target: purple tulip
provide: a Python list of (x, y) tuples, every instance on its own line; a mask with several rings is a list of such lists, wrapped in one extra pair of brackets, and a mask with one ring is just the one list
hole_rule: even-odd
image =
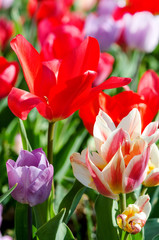
[(124, 37), (123, 35), (126, 44), (131, 48), (136, 48), (142, 51), (147, 52), (151, 52), (155, 49), (158, 44), (159, 40), (159, 33), (158, 22), (157, 18), (150, 13), (151, 12), (140, 12), (133, 14), (135, 15), (125, 14), (123, 18), (124, 26)]
[(14, 0), (1, 0), (0, 3), (0, 8), (6, 9), (10, 7), (13, 3)]
[(17, 183), (18, 183), (17, 187), (15, 189), (11, 194), (14, 199), (21, 203), (25, 203), (31, 205), (29, 206), (34, 206), (43, 202), (48, 198), (51, 190), (52, 181), (53, 177), (53, 167), (48, 161), (45, 154), (41, 148), (37, 149), (36, 149), (31, 152), (25, 150), (21, 150), (21, 151), (18, 158), (16, 162), (12, 161), (14, 160), (9, 159), (6, 164), (8, 176), (9, 185), (10, 189), (12, 187)]
[(117, 1), (115, 0), (100, 0), (98, 7), (97, 12), (99, 15), (111, 15), (114, 11), (118, 5), (117, 6)]
[(117, 40), (121, 32), (121, 27), (110, 15), (104, 16), (105, 15), (97, 16), (94, 14), (89, 14), (86, 20), (85, 27), (85, 33), (87, 36), (91, 36), (97, 39), (99, 43), (101, 51), (105, 51), (109, 49), (112, 44)]

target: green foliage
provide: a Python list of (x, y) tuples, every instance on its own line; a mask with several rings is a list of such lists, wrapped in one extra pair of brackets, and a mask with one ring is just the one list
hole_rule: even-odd
[(73, 240), (74, 238), (69, 228), (62, 222), (65, 214), (65, 210), (64, 209), (48, 222), (38, 229), (37, 233), (36, 233), (39, 239), (39, 240), (43, 240), (45, 239), (50, 240), (54, 239), (55, 240)]

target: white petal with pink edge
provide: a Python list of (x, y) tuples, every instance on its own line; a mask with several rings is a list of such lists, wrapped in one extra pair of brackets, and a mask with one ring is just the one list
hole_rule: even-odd
[(92, 160), (92, 156), (88, 151), (87, 157), (86, 155), (87, 166), (96, 186), (97, 189), (99, 193), (103, 195), (111, 198), (116, 199), (118, 198), (118, 195), (114, 194), (113, 193), (110, 188), (106, 181), (104, 179), (102, 171), (99, 170), (94, 164)]
[(141, 211), (145, 213), (146, 214), (146, 218), (148, 218), (149, 215), (151, 210), (151, 205), (149, 201), (150, 199), (149, 195), (142, 195), (144, 196), (140, 196), (136, 202), (134, 204), (138, 206), (140, 210)]
[(81, 154), (77, 153), (73, 153), (70, 158), (71, 163), (73, 170), (74, 175), (77, 179), (78, 180), (84, 185), (88, 187), (92, 188), (96, 190), (96, 188), (90, 173), (85, 162), (86, 153), (87, 149), (83, 150)]
[(123, 178), (123, 186), (124, 192), (128, 193), (129, 192), (133, 191), (136, 188), (143, 182), (145, 176), (146, 168), (147, 170), (147, 165), (149, 158), (150, 153), (150, 149), (149, 147), (145, 149), (143, 153), (135, 156), (131, 159), (125, 171)]
[(131, 139), (133, 139), (139, 137), (141, 134), (141, 117), (139, 112), (138, 109), (134, 108), (134, 109), (130, 111), (128, 115), (124, 118), (122, 119), (117, 128), (122, 128), (129, 133)]
[(122, 192), (123, 192), (122, 185), (123, 180), (123, 176), (125, 169), (125, 164), (121, 149), (121, 147), (120, 147), (109, 163), (103, 170), (102, 172), (105, 182), (107, 182), (111, 189), (113, 193), (118, 194)]
[(94, 137), (99, 139), (103, 142), (107, 139), (111, 132), (116, 129), (116, 128), (112, 120), (106, 113), (101, 110), (100, 109), (98, 116), (97, 114), (96, 120), (94, 126), (93, 133)]
[(121, 129), (117, 129), (114, 131), (112, 133), (108, 138), (107, 141), (104, 142), (104, 144), (102, 144), (101, 149), (101, 154), (104, 159), (106, 163), (110, 163), (109, 162), (116, 153), (121, 145), (125, 142), (130, 140), (129, 135), (124, 130), (120, 128)]

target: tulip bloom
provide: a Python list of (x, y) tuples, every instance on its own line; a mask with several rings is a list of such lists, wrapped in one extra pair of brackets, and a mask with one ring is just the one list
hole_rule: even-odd
[(11, 46), (16, 53), (23, 69), (24, 75), (28, 85), (30, 92), (14, 88), (13, 88), (8, 97), (8, 106), (14, 114), (23, 120), (25, 120), (32, 108), (36, 107), (38, 111), (42, 116), (50, 121), (57, 121), (66, 118), (80, 108), (87, 100), (95, 95), (103, 89), (114, 88), (128, 84), (132, 80), (128, 78), (111, 77), (99, 86), (92, 88), (92, 84), (96, 74), (100, 54), (99, 47), (97, 40), (90, 37), (84, 40), (77, 48), (72, 51), (64, 58), (60, 61), (58, 60), (54, 60), (47, 62), (42, 61), (39, 54), (27, 40), (23, 36), (19, 35), (11, 41)]
[(140, 196), (137, 201), (133, 204), (129, 204), (127, 208), (123, 211), (123, 213), (117, 216), (117, 223), (120, 228), (127, 232), (132, 233), (130, 234), (135, 234), (141, 231), (142, 227), (144, 227), (145, 224), (149, 216), (151, 209), (151, 205), (149, 201), (150, 199), (148, 195), (142, 195), (144, 196)]
[(70, 158), (74, 174), (79, 181), (86, 186), (97, 190), (102, 195), (112, 198), (118, 198), (118, 194), (123, 193), (127, 193), (133, 191), (141, 184), (144, 179), (147, 165), (149, 158), (150, 147), (159, 137), (158, 122), (150, 123), (141, 135), (141, 118), (138, 110), (134, 108), (120, 123), (116, 128), (111, 118), (101, 110), (98, 115), (94, 127), (94, 136), (96, 147), (98, 153), (94, 152), (90, 153), (89, 150), (84, 150), (81, 155), (78, 153), (74, 153)]
[(100, 47), (101, 51), (107, 51), (113, 43), (115, 43), (119, 37), (121, 32), (121, 28), (119, 24), (115, 21), (111, 15), (101, 15), (97, 16), (94, 14), (89, 14), (86, 20), (84, 30), (86, 36), (90, 36), (94, 37), (98, 40)]
[[(101, 109), (105, 112), (111, 117), (114, 122), (116, 126), (120, 123), (121, 119), (127, 115), (133, 108), (137, 108), (140, 112), (142, 125), (142, 130), (153, 120), (157, 113), (159, 109), (159, 78), (157, 74), (152, 70), (147, 70), (143, 75), (139, 82), (137, 94), (132, 91), (128, 91), (122, 92), (112, 97), (102, 92), (97, 95), (80, 108), (79, 114), (83, 122), (89, 133), (93, 135), (93, 128), (95, 121), (97, 114), (98, 116), (99, 109)], [(153, 104), (153, 109), (152, 107)]]
[(159, 151), (157, 146), (155, 145), (157, 144), (153, 144), (151, 147), (150, 153), (150, 157), (147, 168), (147, 173), (145, 178), (142, 184), (147, 187), (151, 187), (158, 186), (159, 184)]
[(29, 204), (30, 206), (34, 206), (43, 202), (48, 198), (51, 190), (53, 175), (53, 167), (48, 161), (45, 154), (42, 149), (36, 149), (31, 152), (29, 152), (25, 150), (21, 150), (20, 154), (16, 162), (12, 161), (14, 160), (9, 159), (6, 164), (8, 177), (9, 185), (10, 188), (14, 186), (17, 182), (18, 183), (17, 187), (15, 189), (11, 194), (14, 199), (21, 203)]
[(133, 15), (129, 14), (128, 13), (124, 15), (122, 20), (124, 25), (123, 29), (123, 33), (122, 40), (123, 38), (125, 44), (130, 48), (135, 49), (135, 48), (145, 52), (151, 52), (155, 49), (158, 44), (159, 40), (159, 36), (158, 23), (157, 18), (154, 16), (149, 12), (138, 12)]
[(12, 22), (7, 20), (7, 19), (1, 17), (0, 20), (0, 49), (3, 50), (4, 50), (4, 49), (6, 46), (13, 33), (14, 29), (13, 23)]
[(19, 67), (17, 62), (8, 62), (4, 57), (0, 57), (0, 85), (1, 83), (0, 92), (0, 99), (1, 99), (7, 96), (11, 90), (14, 85), (15, 85), (19, 71)]

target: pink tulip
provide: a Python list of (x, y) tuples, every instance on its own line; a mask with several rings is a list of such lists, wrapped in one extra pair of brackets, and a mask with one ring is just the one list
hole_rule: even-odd
[(139, 112), (135, 107), (126, 117), (122, 119), (117, 128), (109, 116), (101, 110), (98, 115), (94, 127), (94, 136), (97, 152), (90, 153), (89, 150), (84, 150), (81, 154), (77, 153), (72, 154), (70, 158), (75, 177), (83, 184), (98, 191), (102, 195), (112, 198), (118, 198), (118, 194), (131, 192), (135, 190), (144, 180), (150, 152), (150, 146), (159, 139), (158, 122), (149, 123), (141, 135), (141, 118)]
[(132, 234), (135, 234), (141, 231), (142, 228), (145, 224), (150, 213), (151, 209), (151, 205), (149, 201), (150, 199), (148, 195), (142, 195), (144, 196), (140, 196), (137, 201), (133, 204), (129, 204), (127, 208), (123, 211), (123, 213), (117, 216), (117, 222), (119, 227), (125, 231), (126, 231)]

